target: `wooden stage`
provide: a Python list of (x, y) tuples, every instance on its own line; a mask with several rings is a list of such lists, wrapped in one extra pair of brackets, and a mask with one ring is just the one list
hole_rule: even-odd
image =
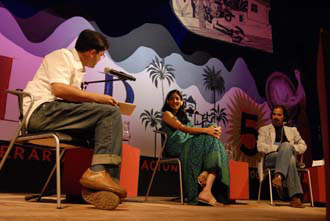
[(24, 199), (25, 194), (4, 193), (0, 193), (0, 220), (20, 220), (25, 221), (44, 220), (48, 221), (59, 220), (105, 220), (109, 221), (154, 220), (158, 221), (169, 220), (173, 221), (184, 220), (222, 220), (229, 221), (233, 220), (254, 221), (272, 221), (279, 220), (283, 221), (287, 220), (306, 221), (322, 221), (326, 220), (326, 207), (317, 207), (311, 208), (308, 203), (304, 205), (308, 206), (304, 209), (290, 208), (286, 202), (276, 202), (277, 206), (270, 206), (268, 201), (257, 202), (252, 200), (248, 201), (238, 201), (234, 204), (226, 205), (221, 208), (206, 206), (201, 206), (181, 205), (177, 202), (170, 201), (170, 198), (158, 197), (152, 197), (146, 202), (143, 201), (144, 197), (128, 198), (114, 210), (110, 211), (95, 209), (92, 205), (84, 204), (75, 204), (63, 202), (63, 209), (56, 209), (56, 202), (55, 197), (46, 197), (40, 202), (26, 202)]

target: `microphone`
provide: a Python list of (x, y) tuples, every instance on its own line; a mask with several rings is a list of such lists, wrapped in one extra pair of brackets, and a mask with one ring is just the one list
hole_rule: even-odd
[(134, 81), (137, 79), (131, 75), (127, 74), (123, 72), (112, 69), (108, 68), (110, 67), (105, 67), (104, 70), (104, 74), (109, 75), (109, 74), (112, 75), (116, 76), (120, 79), (123, 80), (127, 80)]

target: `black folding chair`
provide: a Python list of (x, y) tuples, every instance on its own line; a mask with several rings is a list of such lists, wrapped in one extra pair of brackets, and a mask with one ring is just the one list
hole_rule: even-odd
[[(262, 184), (266, 175), (267, 177), (268, 175), (269, 185), (270, 199), (271, 203), (269, 204), (273, 205), (272, 182), (271, 175), (275, 172), (275, 168), (264, 168), (264, 157), (263, 155), (261, 159), (258, 163), (259, 186), (258, 197), (258, 201), (260, 201), (261, 192)], [(303, 155), (298, 155), (300, 156), (300, 160), (297, 163), (297, 168), (298, 172), (303, 173), (307, 173), (308, 179), (309, 188), (311, 204), (311, 207), (314, 207), (314, 205), (312, 189), (310, 174), (309, 170), (306, 167), (305, 169), (305, 165), (303, 162)]]
[(147, 201), (156, 172), (157, 171), (160, 164), (165, 163), (177, 163), (179, 167), (179, 171), (180, 187), (180, 196), (181, 204), (184, 204), (183, 193), (182, 175), (182, 171), (181, 162), (179, 158), (166, 158), (166, 156), (164, 156), (164, 152), (167, 140), (167, 134), (164, 132), (160, 130), (155, 130), (154, 132), (161, 135), (162, 141), (161, 150), (158, 156), (157, 162), (154, 168), (153, 172), (148, 188), (145, 199), (145, 201)]

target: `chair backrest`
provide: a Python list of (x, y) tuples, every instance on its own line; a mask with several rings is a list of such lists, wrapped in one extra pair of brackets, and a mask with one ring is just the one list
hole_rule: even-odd
[[(32, 106), (34, 102), (34, 97), (29, 93), (25, 92), (21, 89), (18, 89), (14, 90), (7, 90), (7, 93), (17, 96), (18, 105), (19, 113), (18, 120), (19, 118), (20, 135), (26, 135), (27, 133), (26, 122), (28, 114), (31, 110)], [(28, 97), (30, 100), (30, 104), (28, 108), (26, 113), (24, 115), (23, 106), (23, 101), (24, 97)]]
[(158, 156), (160, 158), (164, 158), (164, 157), (166, 158), (167, 157), (165, 153), (165, 149), (167, 140), (167, 133), (163, 131), (160, 129), (156, 130), (154, 130), (154, 133), (157, 134), (157, 133), (161, 135), (161, 150)]
[(173, 156), (168, 155), (168, 153), (166, 151), (166, 146), (168, 137), (166, 133), (166, 132), (163, 131), (161, 127), (159, 130), (160, 131), (162, 131), (161, 136), (161, 140), (162, 148), (163, 150), (161, 154), (161, 158), (165, 159), (174, 158), (178, 158)]

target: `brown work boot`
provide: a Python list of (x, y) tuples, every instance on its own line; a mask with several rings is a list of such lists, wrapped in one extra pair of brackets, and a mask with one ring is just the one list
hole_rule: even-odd
[(303, 204), (302, 203), (300, 198), (298, 197), (293, 197), (290, 202), (290, 206), (296, 208), (304, 208)]
[(104, 191), (97, 191), (89, 189), (83, 187), (82, 190), (82, 196), (84, 200), (88, 203), (93, 205), (98, 209), (108, 210), (112, 210), (116, 208), (119, 204), (120, 203), (120, 199), (119, 196), (118, 196), (112, 192)]
[(112, 192), (116, 194), (121, 198), (126, 198), (127, 196), (127, 191), (112, 179), (108, 173), (104, 170), (103, 171), (95, 172), (90, 169), (87, 169), (80, 179), (80, 182), (83, 187), (94, 190), (104, 191), (108, 191)]

